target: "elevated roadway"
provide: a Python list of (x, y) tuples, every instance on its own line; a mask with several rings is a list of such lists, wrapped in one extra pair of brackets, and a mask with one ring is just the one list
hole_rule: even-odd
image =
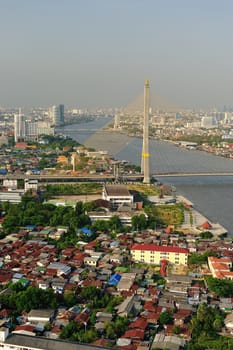
[(186, 173), (181, 173), (175, 172), (173, 173), (161, 173), (153, 174), (152, 176), (153, 178), (160, 177), (193, 177), (210, 176), (233, 176), (233, 172), (202, 172), (192, 173), (194, 172)]
[[(115, 181), (116, 177), (112, 174), (106, 174), (80, 175), (58, 174), (29, 175), (23, 174), (9, 174), (5, 175), (0, 175), (0, 183), (5, 179), (12, 180), (26, 180), (24, 179), (33, 180), (37, 180), (41, 183), (59, 183), (82, 182), (96, 182)], [(152, 179), (156, 180), (156, 178), (177, 177), (196, 177), (207, 176), (205, 177), (212, 176), (233, 176), (233, 172), (215, 172), (179, 173), (156, 173), (151, 175)], [(142, 181), (144, 175), (140, 174), (121, 174), (118, 178), (119, 181), (125, 181), (123, 182), (132, 181)]]

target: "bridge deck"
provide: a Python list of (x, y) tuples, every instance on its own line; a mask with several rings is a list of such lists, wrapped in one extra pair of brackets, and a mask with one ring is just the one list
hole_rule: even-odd
[[(52, 182), (56, 183), (61, 182), (71, 182), (92, 181), (111, 181), (115, 180), (115, 176), (112, 174), (97, 175), (99, 174), (91, 175), (63, 175), (59, 174), (55, 175), (37, 175), (15, 174), (8, 174), (6, 175), (0, 175), (0, 180), (8, 179), (11, 180), (26, 180), (24, 179), (33, 180), (37, 179), (40, 182)], [(201, 172), (197, 173), (160, 173), (152, 174), (150, 178), (154, 179), (162, 177), (181, 177), (214, 176), (233, 176), (233, 172)], [(141, 180), (144, 176), (141, 174), (122, 174), (119, 178), (119, 180), (126, 181), (132, 181)]]

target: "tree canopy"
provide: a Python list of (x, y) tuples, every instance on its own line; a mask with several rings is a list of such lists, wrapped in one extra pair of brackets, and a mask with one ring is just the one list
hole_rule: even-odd
[(9, 309), (14, 310), (18, 313), (20, 313), (24, 310), (29, 311), (32, 309), (47, 308), (57, 308), (57, 302), (56, 297), (52, 289), (44, 290), (37, 288), (33, 286), (28, 286), (25, 290), (13, 291), (9, 294), (0, 295), (0, 302), (3, 307)]

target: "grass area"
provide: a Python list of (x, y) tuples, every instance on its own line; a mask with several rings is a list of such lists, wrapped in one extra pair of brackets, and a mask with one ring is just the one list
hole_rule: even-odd
[(184, 217), (184, 208), (182, 204), (180, 203), (175, 203), (177, 204), (169, 205), (163, 205), (151, 206), (146, 209), (146, 212), (150, 215), (154, 217), (159, 223), (166, 225), (175, 225), (173, 226), (178, 227), (183, 223)]
[(81, 184), (66, 184), (52, 185), (48, 185), (47, 184), (46, 189), (48, 196), (61, 195), (80, 195), (97, 194), (101, 194), (103, 188), (102, 184), (96, 183), (83, 183)]
[(143, 196), (146, 196), (159, 195), (161, 191), (160, 190), (158, 187), (150, 185), (144, 184), (129, 184), (131, 185), (127, 185), (128, 190), (137, 192)]

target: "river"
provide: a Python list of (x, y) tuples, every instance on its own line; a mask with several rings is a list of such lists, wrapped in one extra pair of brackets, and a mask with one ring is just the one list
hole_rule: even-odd
[[(172, 177), (164, 178), (158, 176), (159, 181), (175, 186), (178, 192), (194, 203), (196, 209), (203, 213), (208, 219), (214, 222), (218, 222), (226, 228), (230, 234), (233, 234), (233, 176)], [(233, 160), (194, 150), (188, 150), (176, 147), (172, 143), (150, 140), (150, 161), (151, 173), (184, 172), (216, 172), (220, 171), (233, 172)], [(80, 133), (79, 129), (100, 129), (113, 120), (108, 118), (98, 118), (100, 119), (87, 123), (83, 123), (66, 126), (58, 131), (68, 135), (86, 146), (98, 149), (106, 150), (117, 159), (123, 160), (127, 160), (140, 166), (141, 158), (142, 139), (129, 137), (126, 135), (114, 132), (92, 133)]]

